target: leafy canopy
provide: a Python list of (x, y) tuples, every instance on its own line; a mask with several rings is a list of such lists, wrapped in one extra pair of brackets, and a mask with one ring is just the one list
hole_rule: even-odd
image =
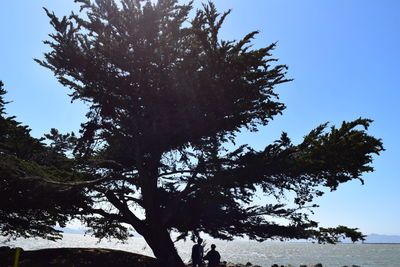
[[(54, 72), (61, 84), (70, 87), (72, 99), (84, 100), (89, 106), (88, 121), (82, 125), (82, 135), (74, 152), (91, 175), (86, 178), (103, 177), (102, 181), (89, 189), (91, 195), (100, 205), (92, 210), (94, 217), (86, 217), (88, 223), (99, 236), (113, 235), (113, 228), (123, 222), (129, 223), (146, 238), (147, 225), (157, 223), (162, 228), (180, 231), (183, 237), (201, 232), (224, 239), (245, 235), (258, 240), (277, 237), (294, 238), (314, 238), (330, 242), (336, 241), (338, 234), (353, 235), (354, 239), (361, 238), (361, 234), (343, 226), (340, 230), (318, 229), (318, 224), (308, 218), (307, 211), (314, 198), (323, 194), (322, 187), (335, 191), (340, 183), (361, 178), (362, 173), (371, 171), (372, 155), (383, 151), (382, 142), (366, 133), (371, 120), (361, 118), (351, 122), (345, 122), (338, 128), (323, 124), (310, 132), (299, 145), (292, 144), (286, 133), (278, 140), (259, 152), (246, 145), (227, 151), (227, 143), (234, 142), (236, 134), (245, 128), (256, 131), (257, 127), (265, 125), (285, 108), (274, 89), (276, 85), (290, 81), (285, 77), (287, 66), (277, 64), (271, 53), (276, 44), (253, 50), (250, 43), (258, 32), (251, 32), (239, 41), (221, 41), (217, 35), (229, 11), (220, 15), (211, 1), (190, 20), (191, 3), (182, 6), (174, 0), (144, 1), (123, 0), (119, 2), (100, 0), (77, 0), (85, 16), (72, 13), (69, 17), (59, 18), (46, 10), (55, 32), (50, 34), (51, 40), (44, 42), (52, 48), (38, 63)], [(252, 201), (259, 191), (276, 200), (264, 205), (254, 205)], [(284, 205), (283, 200), (288, 193), (295, 195), (293, 209)], [(288, 223), (283, 225), (270, 218), (285, 218)], [(139, 220), (141, 212), (146, 216)], [(105, 223), (114, 227), (104, 227)]]

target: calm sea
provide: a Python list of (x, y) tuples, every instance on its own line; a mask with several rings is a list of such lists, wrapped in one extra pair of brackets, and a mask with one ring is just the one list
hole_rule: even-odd
[[(291, 264), (295, 266), (302, 264), (311, 264), (322, 263), (324, 267), (340, 267), (353, 264), (365, 267), (400, 267), (400, 244), (348, 244), (326, 245), (307, 243), (271, 242), (265, 242), (261, 243), (250, 241), (237, 241), (229, 242), (214, 240), (206, 240), (206, 249), (214, 242), (224, 261), (239, 263), (245, 263), (249, 262), (260, 265), (264, 267), (268, 267), (275, 263), (280, 264)], [(64, 238), (60, 241), (54, 242), (38, 239), (23, 239), (7, 242), (0, 240), (0, 245), (19, 246), (26, 250), (31, 250), (44, 248), (69, 247), (86, 247), (109, 248), (123, 250), (152, 256), (152, 252), (142, 238), (136, 237), (131, 238), (125, 245), (116, 241), (102, 241), (98, 244), (97, 239), (87, 236), (75, 234), (64, 234)], [(190, 252), (193, 244), (190, 240), (189, 242), (178, 242), (176, 245), (179, 253), (184, 261), (188, 261), (190, 257)]]

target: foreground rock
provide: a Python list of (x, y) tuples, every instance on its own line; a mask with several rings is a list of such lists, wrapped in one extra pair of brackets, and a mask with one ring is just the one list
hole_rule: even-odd
[[(160, 267), (154, 258), (118, 250), (90, 248), (54, 248), (52, 249), (44, 249), (32, 251), (22, 251), (20, 257), (20, 267), (69, 267), (73, 266), (76, 267), (80, 266), (91, 267), (107, 266), (118, 267)], [(0, 251), (0, 266), (13, 266), (14, 257), (15, 253), (15, 249), (8, 249), (3, 247)]]

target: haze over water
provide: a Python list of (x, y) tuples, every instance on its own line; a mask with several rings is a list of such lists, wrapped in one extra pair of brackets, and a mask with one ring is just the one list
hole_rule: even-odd
[[(206, 239), (206, 251), (213, 242), (217, 245), (217, 249), (221, 254), (223, 261), (246, 264), (248, 262), (266, 267), (276, 264), (291, 264), (295, 266), (302, 264), (311, 264), (322, 263), (324, 267), (335, 267), (354, 264), (363, 267), (393, 267), (400, 266), (400, 244), (348, 244), (326, 245), (307, 243), (275, 242), (266, 242), (260, 243), (252, 241), (237, 241), (229, 242)], [(139, 237), (130, 238), (126, 244), (122, 244), (115, 240), (97, 242), (96, 238), (75, 234), (64, 234), (64, 238), (61, 241), (55, 242), (39, 239), (18, 240), (9, 242), (4, 242), (4, 238), (0, 240), (0, 245), (19, 246), (26, 250), (30, 250), (46, 248), (69, 247), (85, 247), (108, 248), (128, 251), (142, 254), (152, 256), (152, 252), (143, 239)], [(184, 261), (188, 262), (192, 245), (191, 241), (176, 243), (178, 251)]]

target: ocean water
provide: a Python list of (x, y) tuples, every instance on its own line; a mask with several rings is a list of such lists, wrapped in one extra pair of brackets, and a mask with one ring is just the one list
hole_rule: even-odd
[[(216, 240), (206, 240), (206, 251), (212, 243), (216, 244), (217, 249), (220, 253), (223, 260), (230, 262), (246, 264), (248, 262), (266, 267), (268, 267), (275, 263), (284, 265), (291, 264), (295, 266), (302, 264), (311, 264), (322, 263), (324, 267), (340, 267), (353, 264), (365, 267), (400, 267), (400, 244), (346, 244), (326, 245), (307, 243), (275, 242), (266, 242), (260, 243), (252, 241), (238, 241), (228, 242)], [(96, 238), (75, 234), (65, 234), (62, 240), (55, 242), (39, 239), (20, 239), (13, 241), (5, 242), (4, 239), (0, 239), (0, 245), (17, 246), (21, 247), (26, 250), (31, 250), (45, 248), (70, 247), (86, 247), (107, 248), (123, 250), (152, 256), (152, 252), (143, 239), (139, 237), (130, 238), (127, 243), (123, 244), (115, 240), (105, 240), (98, 242)], [(193, 242), (190, 241), (186, 242), (177, 242), (176, 246), (180, 255), (185, 262), (189, 261), (191, 249)]]

